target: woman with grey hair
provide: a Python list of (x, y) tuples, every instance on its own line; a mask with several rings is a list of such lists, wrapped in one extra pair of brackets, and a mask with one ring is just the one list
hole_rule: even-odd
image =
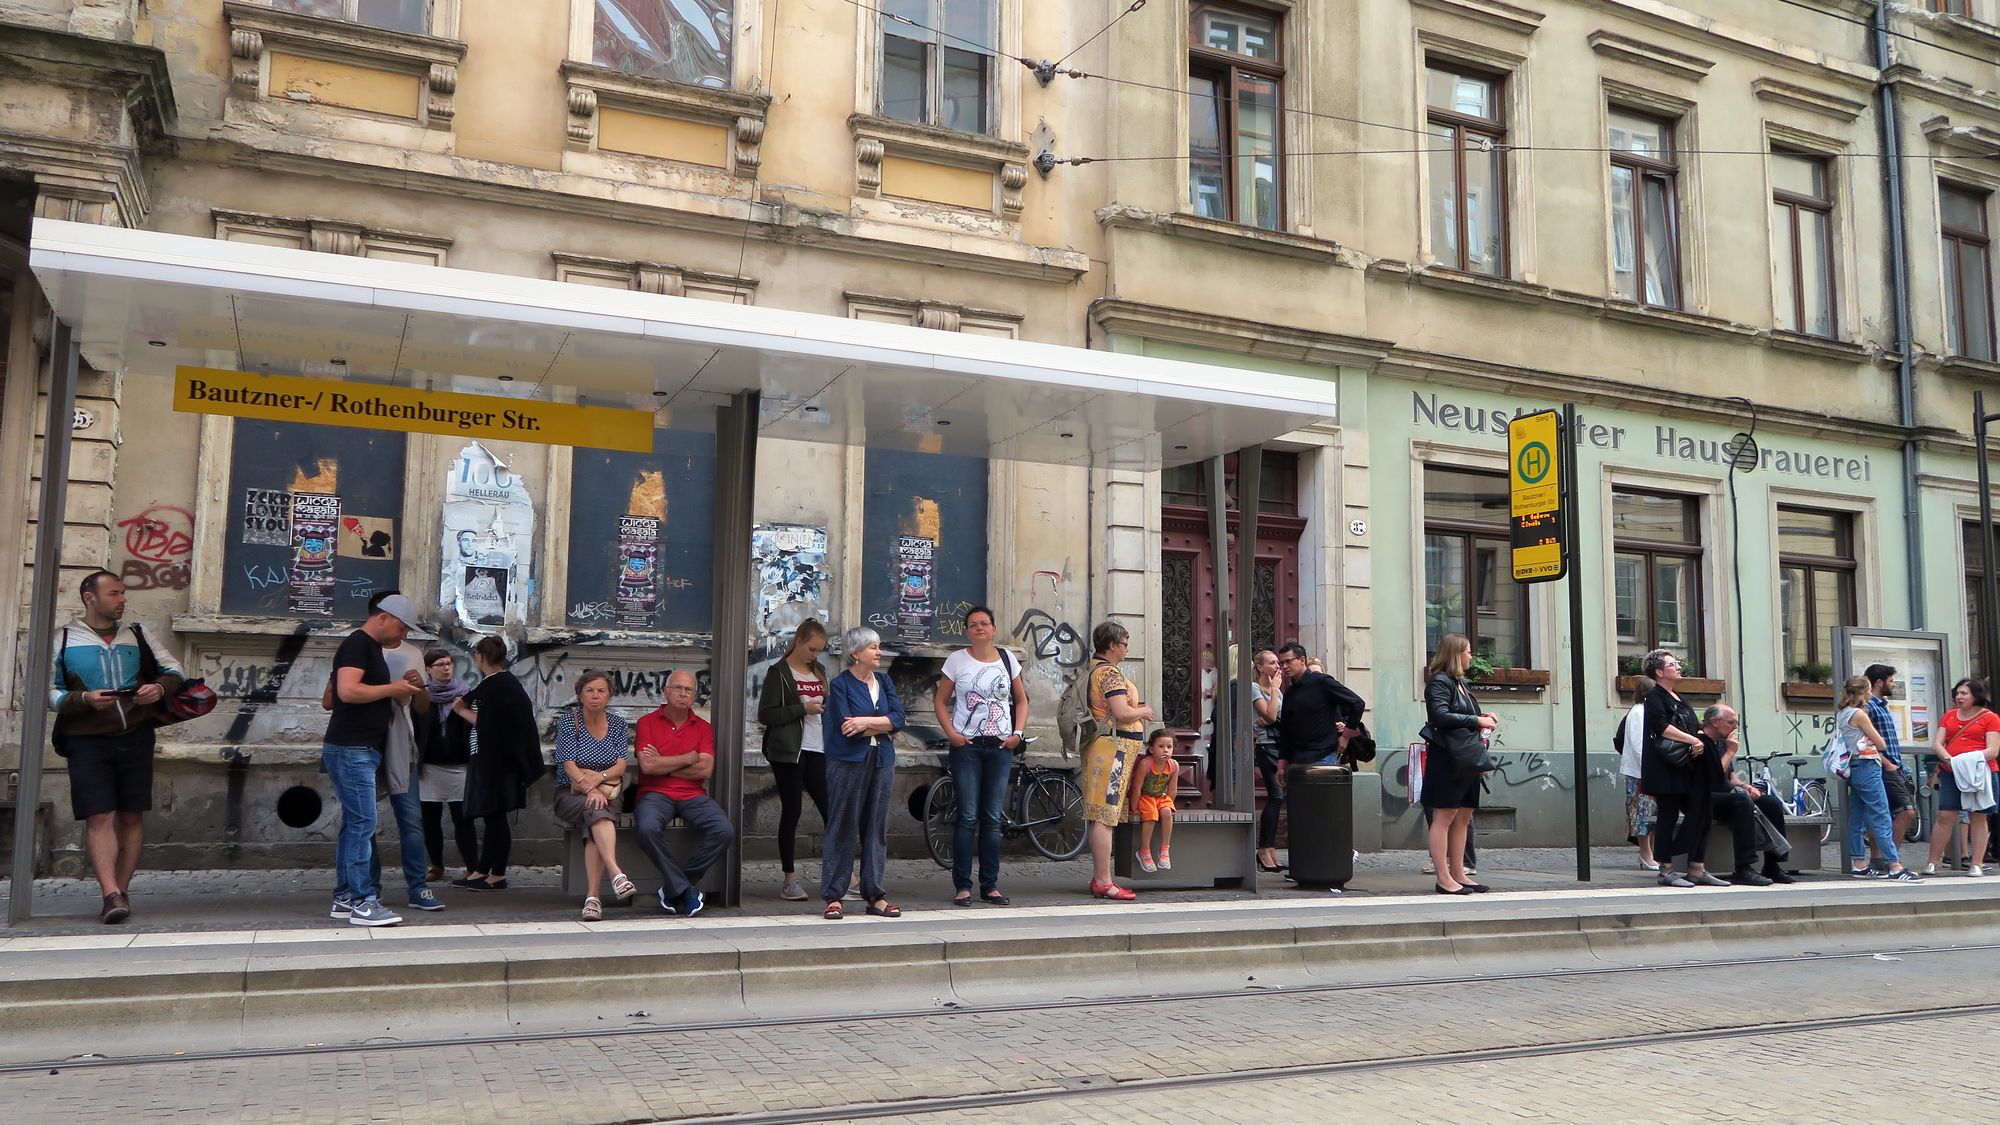
[[(1654, 856), (1659, 862), (1658, 881), (1661, 886), (1681, 887), (1730, 885), (1705, 870), (1705, 849), (1713, 817), (1708, 765), (1700, 760), (1706, 749), (1696, 733), (1700, 725), (1694, 710), (1674, 688), (1683, 676), (1681, 662), (1666, 650), (1655, 649), (1644, 657), (1642, 672), (1656, 683), (1644, 703), (1644, 744), (1641, 756), (1641, 790), (1656, 801), (1657, 813), (1654, 829)], [(1676, 873), (1673, 861), (1678, 854), (1688, 856), (1686, 876)]]
[(886, 858), (886, 819), (891, 799), (894, 765), (893, 735), (905, 726), (904, 708), (890, 678), (879, 670), (882, 659), (881, 639), (874, 629), (859, 627), (847, 630), (843, 638), (844, 671), (830, 682), (821, 718), (827, 771), (827, 819), (822, 862), (823, 917), (832, 921), (845, 917), (841, 902), (853, 863), (858, 833), (861, 847), (860, 883), (869, 916), (900, 918), (901, 910), (887, 900), (882, 884)]

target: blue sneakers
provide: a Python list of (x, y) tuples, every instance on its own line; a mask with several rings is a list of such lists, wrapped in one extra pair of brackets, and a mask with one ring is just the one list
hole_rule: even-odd
[(420, 910), (429, 911), (440, 911), (446, 909), (446, 904), (435, 896), (427, 887), (423, 887), (410, 896), (408, 903), (409, 907)]
[(665, 887), (663, 885), (659, 890), (657, 896), (660, 905), (663, 911), (668, 914), (675, 914), (678, 912), (675, 905), (669, 902)]
[(704, 899), (699, 889), (691, 886), (687, 892), (681, 899), (679, 905), (679, 913), (691, 918), (700, 914), (705, 908)]

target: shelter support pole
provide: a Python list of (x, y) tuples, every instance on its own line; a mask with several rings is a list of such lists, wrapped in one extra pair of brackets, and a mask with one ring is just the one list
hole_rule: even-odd
[(731, 908), (740, 904), (743, 824), (744, 751), (749, 685), (750, 542), (752, 532), (760, 400), (757, 392), (743, 391), (716, 412), (716, 470), (717, 492), (713, 532), (713, 596), (710, 656), (711, 682), (711, 722), (716, 733), (716, 765), (711, 784), (712, 795), (738, 832), (724, 857), (723, 903)]
[(1251, 783), (1255, 720), (1252, 698), (1254, 676), (1253, 659), (1256, 642), (1252, 629), (1262, 445), (1250, 445), (1237, 452), (1238, 517), (1235, 588), (1230, 631), (1236, 643), (1236, 656), (1228, 672), (1236, 684), (1231, 699), (1231, 713), (1240, 718), (1232, 729), (1229, 757), (1232, 803), (1227, 807), (1234, 812), (1255, 811), (1255, 790)]
[(1217, 456), (1205, 461), (1205, 489), (1208, 509), (1215, 624), (1215, 680), (1212, 691), (1210, 764), (1213, 774), (1213, 802), (1218, 808), (1229, 809), (1234, 807), (1233, 751), (1225, 750), (1227, 733), (1232, 729), (1230, 722), (1231, 701), (1226, 690), (1228, 631), (1230, 603), (1226, 475), (1224, 458)]
[(2000, 656), (2000, 583), (1995, 574), (1993, 513), (1991, 500), (1988, 426), (1996, 417), (1985, 413), (1983, 391), (1974, 391), (1974, 411), (1980, 532), (1979, 545), (1981, 576), (1980, 612), (1982, 629), (1980, 638), (1968, 638), (1969, 643), (1981, 644), (1983, 677), (1989, 685), (1993, 683)]
[(60, 564), (71, 453), (71, 436), (80, 348), (69, 325), (59, 318), (54, 321), (49, 360), (49, 386), (33, 561), (28, 650), (24, 676), (20, 766), (10, 876), (8, 924), (17, 926), (32, 916), (38, 824), (52, 676), (54, 618), (60, 590)]

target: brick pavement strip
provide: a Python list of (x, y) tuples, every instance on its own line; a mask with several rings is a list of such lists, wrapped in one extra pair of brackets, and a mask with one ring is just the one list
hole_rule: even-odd
[[(433, 1121), (625, 1122), (825, 1106), (834, 1118), (842, 1105), (1045, 1089), (1078, 1079), (1133, 1080), (1528, 1045), (1963, 1006), (1962, 978), (1990, 973), (1990, 949), (1903, 955), (1900, 960), (1811, 958), (1757, 967), (1708, 967), (1303, 992), (1251, 991), (1239, 996), (1048, 1009), (993, 1011), (600, 1037), (16, 1072), (0, 1076), (0, 1102), (11, 1125), (135, 1111), (207, 1121)], [(1612, 1079), (1580, 1083), (1581, 1060), (1612, 1054), (1566, 1055), (1548, 1064), (1552, 1086), (1525, 1079), (1540, 1062), (1494, 1065), (1483, 1082), (1439, 1082), (1437, 1070), (1276, 1081), (1188, 1097), (1238, 1121), (1252, 1116), (1237, 1099), (1271, 1105), (1266, 1121), (1326, 1117), (1314, 1104), (1339, 1089), (1345, 1117), (1406, 1116), (1418, 1088), (1426, 1110), (1488, 1120), (1500, 1111), (1580, 1120), (1582, 1105), (1661, 1087), (1660, 1073), (1680, 1079), (1690, 1059), (1744, 1059), (1741, 1041), (1673, 1049)], [(1063, 1101), (1061, 1118), (1116, 1120), (1158, 1115), (1161, 1097), (1112, 1095)], [(1961, 1065), (1940, 1059), (1938, 1077), (1966, 1075)], [(1349, 1106), (1349, 1089), (1372, 1091)]]

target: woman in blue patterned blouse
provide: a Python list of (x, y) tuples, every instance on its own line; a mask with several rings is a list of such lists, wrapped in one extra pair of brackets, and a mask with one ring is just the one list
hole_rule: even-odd
[(589, 889), (580, 915), (583, 921), (600, 921), (603, 906), (597, 892), (603, 875), (609, 871), (615, 905), (630, 905), (637, 888), (618, 865), (616, 850), (618, 799), (630, 762), (630, 729), (625, 719), (608, 711), (611, 688), (609, 677), (601, 671), (585, 671), (576, 684), (578, 706), (559, 713), (556, 726), (554, 815), (565, 828), (585, 830), (585, 863)]

